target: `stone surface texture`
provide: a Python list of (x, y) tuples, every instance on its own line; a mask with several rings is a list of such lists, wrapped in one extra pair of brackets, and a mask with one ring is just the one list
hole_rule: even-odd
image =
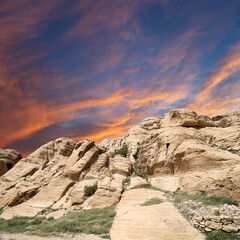
[[(15, 216), (32, 216), (39, 215), (47, 209), (56, 209), (56, 213), (47, 212), (48, 216), (59, 217), (71, 211), (76, 210), (104, 207), (118, 204), (116, 221), (113, 226), (112, 239), (116, 239), (117, 234), (120, 234), (118, 239), (139, 239), (150, 231), (153, 231), (152, 236), (149, 232), (149, 240), (154, 239), (155, 234), (161, 239), (159, 235), (152, 227), (155, 222), (157, 230), (169, 226), (173, 227), (173, 234), (166, 235), (164, 239), (183, 239), (178, 233), (181, 223), (184, 227), (183, 232), (190, 239), (202, 239), (201, 235), (191, 229), (188, 224), (184, 222), (171, 203), (167, 202), (158, 205), (148, 206), (140, 206), (143, 201), (157, 194), (156, 198), (161, 198), (157, 191), (143, 188), (150, 184), (156, 187), (173, 192), (178, 189), (192, 193), (198, 193), (205, 192), (207, 196), (215, 195), (230, 198), (240, 202), (240, 111), (235, 111), (210, 118), (185, 109), (177, 109), (158, 117), (150, 117), (143, 120), (140, 124), (133, 127), (120, 139), (113, 140), (105, 139), (98, 146), (91, 140), (85, 140), (78, 142), (63, 137), (47, 143), (25, 158), (14, 150), (6, 149), (0, 149), (0, 207), (4, 210), (0, 217), (9, 219)], [(225, 224), (228, 220), (224, 219), (219, 222), (213, 221), (209, 218), (204, 226), (205, 231), (211, 231), (217, 229), (234, 232), (239, 224), (239, 219), (232, 219), (229, 224)], [(96, 190), (90, 197), (85, 193), (86, 188), (98, 185)], [(115, 151), (121, 149), (125, 144), (128, 148), (126, 155), (117, 155)], [(124, 227), (125, 216), (130, 216), (134, 224)], [(144, 174), (148, 176), (148, 181), (138, 177)], [(167, 212), (167, 207), (171, 212), (168, 219)], [(128, 228), (132, 226), (137, 235)], [(145, 218), (149, 219), (148, 223), (144, 224)], [(130, 236), (126, 233), (124, 229), (128, 229)], [(159, 217), (161, 221), (156, 223)], [(129, 204), (133, 200), (133, 205)], [(123, 226), (123, 230), (118, 229)], [(143, 225), (144, 229), (140, 229)]]
[(181, 215), (171, 202), (164, 202), (163, 203), (150, 206), (145, 206), (141, 205), (146, 201), (155, 198), (165, 200), (165, 198), (161, 192), (148, 189), (133, 189), (125, 192), (117, 208), (117, 213), (110, 234), (112, 240), (151, 240), (204, 240), (204, 236), (192, 227)]
[(13, 149), (0, 149), (0, 176), (2, 176), (4, 174), (14, 166), (22, 157), (20, 153)]

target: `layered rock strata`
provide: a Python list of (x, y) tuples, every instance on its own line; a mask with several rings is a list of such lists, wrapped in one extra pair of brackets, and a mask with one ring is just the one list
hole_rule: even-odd
[[(48, 216), (60, 216), (76, 209), (85, 209), (108, 206), (117, 204), (123, 196), (124, 190), (130, 191), (149, 184), (141, 179), (132, 177), (147, 174), (153, 186), (173, 191), (179, 188), (190, 193), (199, 193), (203, 192), (209, 195), (222, 196), (240, 201), (240, 110), (211, 118), (197, 114), (193, 111), (178, 109), (165, 114), (163, 116), (144, 119), (141, 124), (131, 128), (123, 138), (115, 140), (105, 139), (101, 144), (97, 145), (91, 140), (77, 142), (67, 138), (60, 138), (45, 144), (27, 157), (16, 161), (15, 165), (0, 177), (0, 206), (4, 211), (1, 217), (8, 219), (16, 215), (23, 216), (33, 216), (45, 213), (47, 208), (53, 211), (47, 211)], [(115, 153), (124, 146), (127, 146), (127, 152), (121, 156)], [(95, 191), (90, 195), (86, 194), (86, 188), (97, 186)], [(130, 185), (126, 183), (132, 179)]]

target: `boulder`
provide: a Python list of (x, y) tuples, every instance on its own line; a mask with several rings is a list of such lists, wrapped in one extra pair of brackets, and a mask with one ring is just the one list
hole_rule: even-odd
[(97, 159), (99, 155), (99, 149), (96, 147), (94, 146), (88, 150), (84, 155), (84, 156), (77, 161), (76, 162), (74, 165), (68, 168), (64, 171), (64, 176), (72, 179), (75, 181), (76, 181), (80, 178), (80, 174), (86, 169), (90, 167)]
[[(124, 193), (117, 208), (117, 214), (115, 218), (111, 229), (110, 234), (112, 240), (151, 240), (203, 240), (204, 236), (191, 226), (181, 215), (171, 202), (164, 202), (165, 198), (161, 192), (148, 189), (132, 189)], [(155, 198), (162, 200), (163, 203), (148, 206), (144, 206), (144, 202)]]
[(95, 180), (83, 180), (83, 181), (76, 183), (73, 188), (71, 192), (70, 200), (71, 202), (71, 206), (80, 206), (87, 198), (84, 191), (85, 187), (93, 186), (98, 182)]
[(16, 151), (17, 150), (11, 149), (0, 149), (0, 176), (1, 176), (7, 172), (9, 170), (22, 158), (21, 154)]
[(213, 127), (217, 126), (215, 122), (210, 118), (206, 116), (200, 115), (193, 111), (185, 109), (177, 109), (163, 115), (161, 119), (161, 127), (172, 127), (176, 126), (189, 127), (201, 128), (206, 127)]
[(227, 113), (218, 115), (217, 115), (212, 118), (217, 124), (219, 127), (223, 127), (238, 126), (240, 125), (240, 111), (238, 110)]
[(135, 178), (131, 178), (131, 180), (130, 184), (127, 188), (127, 190), (135, 189), (140, 188), (142, 188), (151, 184), (144, 179), (140, 177), (133, 177)]
[(145, 129), (148, 130), (159, 129), (160, 127), (160, 119), (159, 119), (155, 117), (150, 117), (145, 119), (144, 119), (141, 124), (140, 126)]
[(240, 202), (240, 188), (239, 190), (240, 182), (240, 163), (238, 165), (226, 168), (210, 171), (194, 173), (190, 174), (186, 174), (179, 176), (179, 187), (183, 190), (187, 191), (190, 193), (198, 193), (205, 192), (209, 195), (221, 196), (233, 199)]
[(84, 209), (97, 208), (101, 207), (105, 207), (114, 205), (118, 203), (121, 196), (123, 183), (126, 178), (125, 176), (118, 174), (113, 174), (113, 176), (111, 177), (106, 177), (99, 181), (98, 184), (98, 188), (95, 194), (91, 197), (86, 200), (82, 205)]
[(84, 156), (84, 155), (90, 148), (94, 146), (94, 141), (88, 140), (84, 140), (86, 141), (81, 141), (76, 144), (74, 149), (72, 153), (67, 162), (66, 166), (69, 167), (73, 166), (76, 162)]
[(120, 155), (115, 155), (113, 159), (110, 161), (110, 165), (109, 170), (111, 174), (116, 174), (114, 173), (120, 174), (126, 176), (130, 175), (130, 174), (132, 170), (132, 165), (131, 161), (127, 158), (124, 157)]

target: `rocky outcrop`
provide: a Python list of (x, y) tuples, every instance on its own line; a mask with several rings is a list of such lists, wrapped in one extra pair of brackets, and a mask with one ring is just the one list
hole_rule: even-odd
[[(191, 110), (177, 109), (158, 117), (152, 117), (145, 119), (138, 125), (131, 128), (123, 138), (114, 140), (105, 139), (101, 144), (97, 145), (91, 139), (77, 142), (67, 138), (59, 138), (44, 145), (28, 156), (19, 161), (17, 152), (10, 155), (5, 154), (8, 158), (0, 157), (0, 166), (6, 166), (6, 162), (14, 162), (14, 167), (0, 176), (0, 206), (4, 211), (1, 217), (10, 218), (15, 215), (26, 216), (33, 216), (48, 211), (45, 215), (58, 217), (70, 211), (77, 209), (85, 209), (115, 205), (121, 200), (119, 207), (133, 193), (146, 192), (152, 195), (151, 191), (140, 189), (151, 182), (154, 186), (175, 192), (178, 188), (191, 193), (204, 192), (208, 195), (213, 195), (229, 197), (240, 202), (240, 193), (239, 189), (240, 181), (240, 126), (239, 122), (240, 110), (211, 118), (200, 115)], [(90, 195), (86, 194), (86, 189), (94, 186), (94, 190)], [(119, 150), (124, 147), (126, 151), (122, 157)], [(162, 211), (162, 207), (158, 206), (155, 212)], [(148, 177), (149, 182), (140, 177)], [(138, 215), (142, 210), (142, 205), (139, 209)], [(54, 209), (56, 213), (49, 211), (49, 209)], [(147, 214), (151, 215), (151, 211)]]
[(216, 127), (217, 125), (212, 119), (208, 117), (203, 115), (199, 115), (195, 112), (190, 110), (182, 109), (177, 109), (179, 110), (174, 110), (168, 113), (163, 115), (161, 118), (161, 127), (172, 127), (176, 126), (189, 127), (201, 128), (206, 127)]
[[(115, 156), (115, 151), (104, 151), (103, 147), (95, 145), (93, 141), (89, 140), (78, 142), (65, 138), (59, 138), (44, 145), (28, 156), (20, 161), (9, 171), (0, 178), (0, 189), (1, 193), (0, 204), (0, 208), (4, 208), (4, 213), (0, 216), (8, 220), (14, 216), (34, 216), (43, 212), (47, 209), (61, 209), (65, 210), (54, 215), (59, 216), (75, 209), (86, 209), (100, 207), (110, 206), (118, 203), (121, 196), (123, 183), (127, 176), (131, 174), (132, 168), (132, 164), (129, 159), (118, 155)], [(86, 195), (85, 188), (93, 186), (97, 183), (97, 191), (91, 196)], [(50, 217), (54, 214), (47, 213)]]
[(150, 185), (150, 184), (147, 180), (140, 177), (133, 177), (130, 182), (129, 187), (128, 185), (127, 190), (135, 189), (139, 188), (142, 188)]
[[(195, 112), (186, 110), (175, 110), (162, 116), (157, 129), (155, 127), (148, 131), (144, 134), (145, 138), (135, 137), (139, 134), (143, 136), (136, 127), (128, 132), (140, 141), (138, 157), (138, 162), (149, 176), (156, 178), (157, 177), (162, 179), (174, 176), (174, 188), (178, 187), (193, 193), (205, 191), (207, 194), (230, 197), (240, 202), (238, 186), (240, 182), (239, 170), (240, 162), (240, 129), (239, 120), (240, 112), (236, 111), (222, 116), (221, 119), (228, 119), (230, 127), (222, 127), (222, 123), (218, 122), (220, 118), (219, 116), (215, 118), (211, 119), (205, 116), (198, 116)], [(166, 181), (162, 180), (165, 184), (165, 189), (168, 184)]]
[(238, 126), (240, 125), (240, 111), (233, 111), (225, 114), (217, 115), (212, 118), (214, 122), (215, 121), (219, 127), (223, 127)]
[(1, 176), (7, 172), (9, 170), (22, 158), (21, 154), (16, 151), (17, 150), (11, 149), (0, 149), (0, 176)]
[[(110, 234), (112, 240), (127, 240), (125, 239), (134, 240), (189, 240), (203, 240), (204, 236), (194, 229), (181, 215), (173, 205), (171, 202), (165, 202), (165, 198), (161, 192), (148, 189), (131, 189), (123, 194), (123, 196), (117, 208), (117, 212)], [(148, 206), (144, 206), (144, 202), (151, 200), (152, 199), (158, 199), (164, 201), (160, 204)]]

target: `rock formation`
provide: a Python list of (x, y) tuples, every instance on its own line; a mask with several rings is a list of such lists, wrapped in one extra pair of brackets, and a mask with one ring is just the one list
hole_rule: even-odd
[(9, 170), (22, 158), (21, 154), (16, 151), (17, 150), (9, 149), (0, 149), (0, 176), (1, 176), (7, 172)]
[[(108, 206), (117, 204), (123, 196), (124, 190), (129, 193), (149, 184), (143, 179), (136, 177), (138, 170), (149, 176), (149, 180), (154, 186), (173, 191), (179, 189), (194, 193), (199, 193), (203, 192), (209, 195), (224, 196), (240, 202), (240, 111), (232, 112), (210, 118), (206, 116), (199, 115), (193, 111), (178, 109), (165, 114), (159, 118), (153, 117), (144, 119), (141, 124), (131, 128), (123, 138), (115, 140), (105, 139), (101, 144), (97, 145), (91, 140), (86, 140), (78, 142), (65, 138), (60, 138), (45, 144), (27, 157), (20, 160), (20, 155), (13, 150), (0, 150), (0, 156), (1, 171), (0, 184), (0, 208), (5, 209), (0, 217), (8, 219), (16, 215), (25, 216), (33, 216), (43, 213), (48, 207), (54, 210), (54, 217), (59, 217), (68, 212), (77, 209), (85, 209)], [(94, 192), (90, 195), (86, 195), (86, 188), (97, 186)], [(127, 145), (127, 153), (120, 155), (115, 152)], [(12, 168), (7, 171), (6, 165), (11, 164)], [(121, 219), (120, 212), (116, 218)], [(132, 182), (128, 187), (128, 181)], [(47, 215), (53, 216), (53, 212)]]

